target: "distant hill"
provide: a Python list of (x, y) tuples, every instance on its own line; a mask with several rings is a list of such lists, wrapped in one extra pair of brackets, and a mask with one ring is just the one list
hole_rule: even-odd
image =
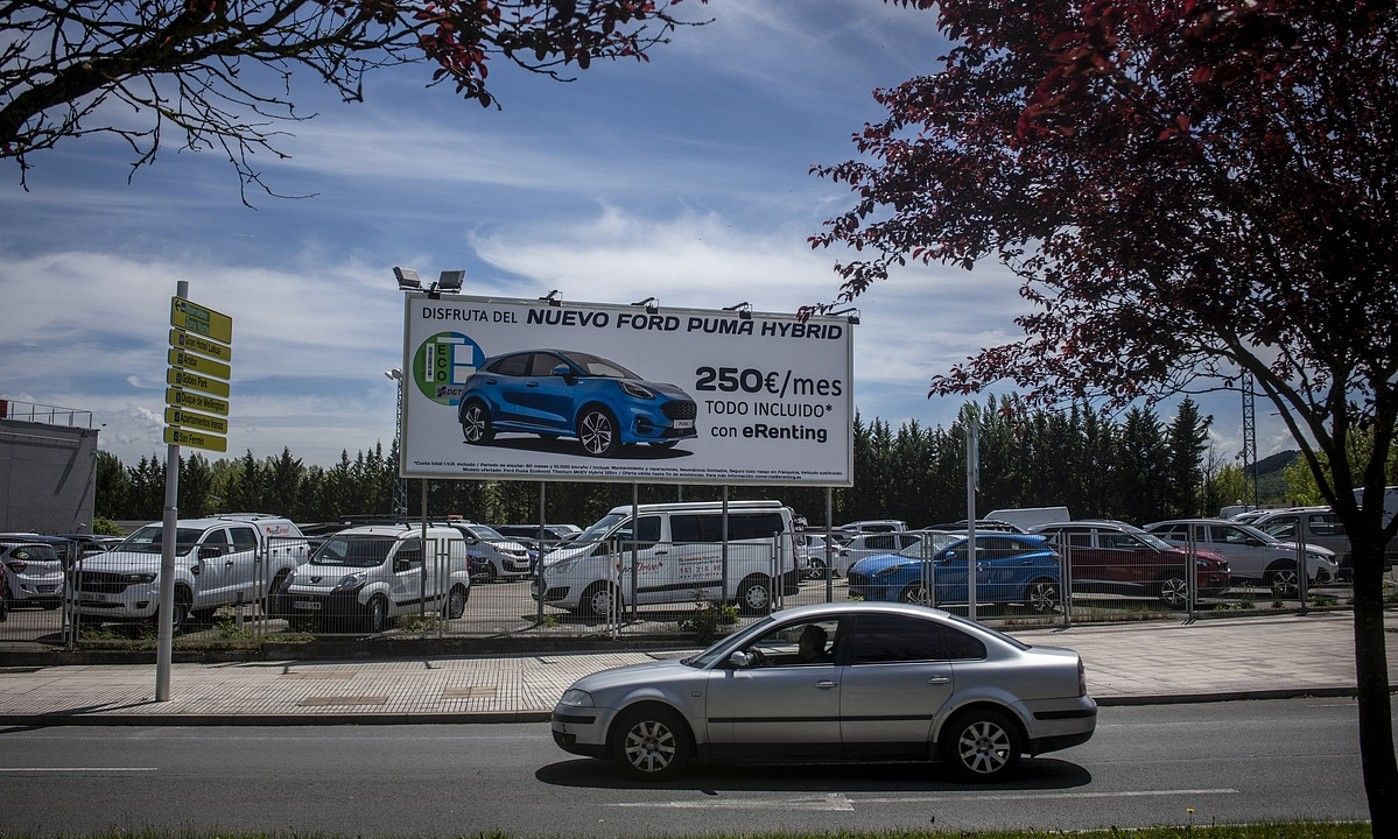
[(1273, 504), (1281, 504), (1287, 502), (1284, 469), (1300, 457), (1300, 450), (1285, 450), (1260, 459), (1257, 464), (1258, 480), (1258, 494), (1260, 502), (1264, 505)]

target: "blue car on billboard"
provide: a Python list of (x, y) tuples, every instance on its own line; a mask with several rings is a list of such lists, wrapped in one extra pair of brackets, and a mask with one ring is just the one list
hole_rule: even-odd
[[(968, 603), (967, 568), (968, 539), (964, 534), (928, 533), (919, 541), (897, 553), (869, 556), (852, 565), (847, 576), (849, 596), (874, 601), (929, 603), (937, 607)], [(978, 604), (1022, 604), (1038, 614), (1054, 611), (1061, 606), (1062, 589), (1058, 554), (1045, 536), (1004, 533), (977, 534), (977, 578), (976, 595)]]
[(555, 349), (534, 349), (487, 358), (478, 370), (467, 378), (457, 412), (466, 444), (487, 444), (500, 432), (531, 433), (549, 439), (564, 437), (576, 438), (586, 453), (596, 457), (614, 456), (623, 445), (644, 443), (671, 448), (683, 439), (696, 437), (697, 404), (686, 392), (672, 384), (647, 381), (621, 365), (589, 353)]

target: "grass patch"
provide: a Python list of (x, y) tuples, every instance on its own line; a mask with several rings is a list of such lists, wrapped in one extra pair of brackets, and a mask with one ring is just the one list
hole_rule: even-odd
[[(1317, 822), (1277, 822), (1245, 825), (1182, 825), (1124, 829), (1115, 828), (1081, 831), (997, 831), (975, 832), (951, 831), (848, 831), (815, 833), (775, 832), (740, 834), (746, 839), (1044, 839), (1048, 837), (1071, 837), (1075, 839), (1371, 839), (1372, 829), (1368, 822), (1321, 823)], [(290, 832), (182, 831), (126, 830), (115, 829), (88, 833), (53, 834), (0, 831), (0, 839), (48, 839), (60, 836), (64, 839), (341, 839), (341, 835), (310, 832)], [(473, 839), (513, 839), (513, 834), (501, 832), (479, 832), (471, 834), (452, 834)], [(737, 839), (738, 834), (703, 834), (708, 839)], [(670, 834), (668, 839), (687, 839), (686, 834)], [(666, 839), (665, 834), (657, 834), (658, 839)]]

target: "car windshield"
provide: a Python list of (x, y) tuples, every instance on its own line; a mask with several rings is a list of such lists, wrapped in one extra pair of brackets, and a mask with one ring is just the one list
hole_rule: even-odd
[(1154, 548), (1162, 550), (1175, 550), (1177, 547), (1155, 535), (1144, 531), (1132, 531), (1133, 534), (1142, 541)]
[(743, 630), (733, 633), (718, 641), (710, 647), (699, 653), (686, 659), (682, 659), (680, 663), (698, 669), (703, 669), (711, 666), (719, 660), (724, 650), (736, 635), (760, 634), (768, 626), (776, 622), (773, 617), (767, 616)]
[(482, 525), (472, 525), (467, 528), (475, 537), (483, 541), (507, 541), (507, 538), (490, 526)]
[(573, 542), (580, 543), (586, 543), (599, 541), (616, 525), (627, 518), (624, 514), (613, 513), (603, 517), (578, 536)]
[(586, 371), (588, 375), (598, 377), (640, 380), (638, 375), (616, 363), (594, 355), (578, 352), (563, 353), (569, 361)]
[(1275, 537), (1266, 533), (1255, 527), (1250, 525), (1237, 525), (1238, 529), (1243, 530), (1246, 534), (1259, 540), (1266, 544), (1273, 544), (1281, 542)]
[(311, 560), (313, 564), (361, 567), (375, 567), (383, 563), (397, 539), (391, 536), (365, 536), (332, 536), (323, 543)]
[(11, 559), (34, 562), (53, 562), (58, 560), (59, 556), (52, 546), (43, 544), (27, 544), (14, 547), (10, 554)]
[(899, 556), (921, 559), (930, 558), (958, 542), (964, 542), (965, 538), (959, 538), (945, 534), (927, 534), (917, 541), (898, 552)]
[[(150, 525), (141, 528), (130, 535), (119, 545), (114, 550), (118, 551), (140, 553), (161, 553), (163, 538), (163, 526)], [(193, 528), (177, 528), (176, 555), (182, 555), (189, 552), (195, 545), (203, 533), (203, 529)]]

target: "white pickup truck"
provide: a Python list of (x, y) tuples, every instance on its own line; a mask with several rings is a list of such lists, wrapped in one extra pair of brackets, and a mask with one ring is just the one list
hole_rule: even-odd
[[(176, 629), (192, 617), (205, 620), (220, 606), (273, 598), (298, 565), (308, 561), (307, 541), (295, 524), (284, 518), (259, 514), (229, 514), (211, 517), (179, 520), (176, 527), (175, 608), (172, 617)], [(129, 622), (153, 619), (158, 607), (163, 524), (157, 522), (141, 527), (108, 552), (84, 556), (69, 594), (76, 612), (86, 620)]]

